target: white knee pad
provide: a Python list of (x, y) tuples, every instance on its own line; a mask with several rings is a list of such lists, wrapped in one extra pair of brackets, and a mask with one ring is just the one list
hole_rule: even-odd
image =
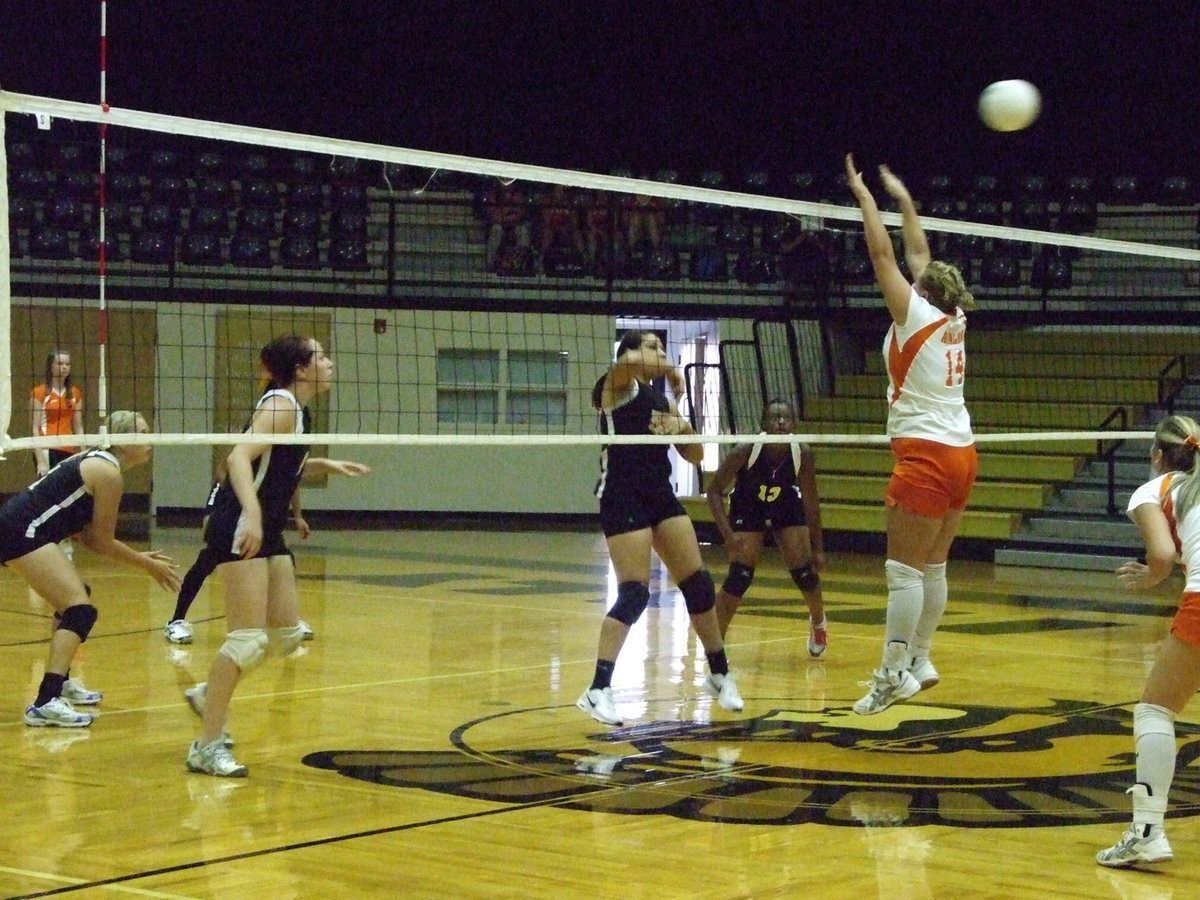
[(270, 655), (283, 657), (288, 655), (296, 649), (303, 641), (303, 630), (298, 624), (293, 626), (271, 628), (267, 630), (267, 651)]
[(247, 673), (258, 667), (265, 659), (268, 643), (268, 635), (264, 629), (237, 629), (227, 633), (226, 639), (219, 651), (236, 664), (243, 674)]
[(885, 561), (885, 571), (888, 590), (923, 589), (923, 573), (919, 570), (895, 560), (889, 559)]

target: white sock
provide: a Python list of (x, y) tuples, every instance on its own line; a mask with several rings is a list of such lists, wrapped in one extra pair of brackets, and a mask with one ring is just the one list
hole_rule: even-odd
[(1136, 755), (1136, 777), (1139, 784), (1146, 786), (1148, 796), (1143, 797), (1136, 786), (1132, 793), (1135, 824), (1162, 826), (1176, 761), (1176, 738), (1174, 724), (1175, 715), (1168, 709), (1154, 704), (1137, 703), (1133, 712)]
[(912, 643), (914, 656), (928, 657), (934, 634), (940, 623), (947, 604), (948, 588), (946, 577), (946, 562), (925, 566), (922, 579), (923, 599), (921, 611)]

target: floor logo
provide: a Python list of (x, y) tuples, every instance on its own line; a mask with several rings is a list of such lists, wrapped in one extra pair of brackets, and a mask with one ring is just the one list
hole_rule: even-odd
[[(1128, 821), (1130, 807), (1125, 792), (1134, 777), (1132, 718), (1127, 708), (1060, 700), (1026, 709), (903, 703), (875, 716), (861, 718), (846, 708), (811, 710), (774, 709), (756, 718), (714, 722), (657, 721), (593, 733), (582, 746), (554, 746), (566, 731), (562, 717), (580, 715), (573, 707), (511, 711), (469, 722), (451, 733), (452, 749), (442, 752), (328, 750), (306, 755), (305, 764), (378, 784), (416, 788), (503, 803), (551, 803), (563, 807), (615, 813), (672, 815), (696, 820), (764, 824), (922, 825), (943, 824), (964, 827), (1024, 827)], [(1177, 723), (1178, 762), (1169, 816), (1191, 816), (1200, 811), (1200, 726)], [(539, 746), (512, 748), (514, 733)]]

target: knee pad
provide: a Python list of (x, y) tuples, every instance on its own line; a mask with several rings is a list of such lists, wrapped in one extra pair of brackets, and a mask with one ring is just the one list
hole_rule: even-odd
[(912, 567), (894, 560), (888, 559), (885, 563), (885, 571), (888, 590), (923, 589), (923, 573)]
[(725, 593), (740, 599), (751, 585), (755, 571), (754, 567), (738, 562), (734, 562), (730, 564), (729, 572), (722, 586), (721, 590)]
[(86, 640), (98, 617), (98, 611), (96, 607), (90, 604), (78, 604), (67, 607), (60, 615), (56, 615), (57, 628), (73, 632), (79, 637), (82, 643)]
[(713, 580), (709, 572), (702, 568), (679, 584), (680, 591), (683, 595), (689, 615), (699, 615), (707, 612), (715, 606), (715, 588)]
[(268, 643), (268, 636), (265, 629), (239, 629), (228, 632), (219, 652), (236, 664), (243, 674), (247, 673), (258, 667), (264, 660)]
[(808, 592), (817, 590), (820, 585), (820, 579), (810, 563), (788, 570), (796, 586), (803, 592)]
[(1173, 742), (1176, 736), (1174, 724), (1175, 720), (1175, 714), (1164, 706), (1140, 702), (1135, 705), (1133, 712), (1133, 728), (1135, 740), (1143, 736), (1154, 734), (1169, 736)]
[(271, 628), (267, 629), (267, 655), (284, 657), (294, 651), (303, 641), (303, 630), (298, 624), (294, 626)]
[(617, 591), (617, 600), (613, 607), (608, 611), (607, 615), (627, 626), (632, 626), (638, 619), (648, 604), (649, 598), (649, 586), (643, 582), (628, 581), (619, 583)]

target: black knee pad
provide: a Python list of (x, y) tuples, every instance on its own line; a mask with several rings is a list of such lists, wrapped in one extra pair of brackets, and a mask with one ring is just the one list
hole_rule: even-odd
[(729, 572), (721, 588), (723, 592), (740, 599), (746, 592), (752, 583), (755, 568), (740, 562), (734, 562), (730, 564)]
[(803, 591), (812, 591), (818, 589), (820, 585), (820, 579), (818, 574), (813, 568), (811, 564), (807, 564), (788, 570), (795, 584)]
[(98, 616), (98, 611), (96, 607), (90, 604), (81, 604), (68, 607), (58, 618), (58, 627), (76, 633), (82, 642), (86, 640), (95, 623)]
[(649, 586), (643, 582), (622, 582), (618, 585), (616, 602), (606, 615), (628, 626), (632, 626), (638, 619), (648, 604), (649, 598)]
[(707, 612), (715, 606), (715, 589), (713, 579), (707, 570), (702, 568), (679, 584), (680, 591), (683, 595), (688, 613), (692, 615), (699, 615)]

